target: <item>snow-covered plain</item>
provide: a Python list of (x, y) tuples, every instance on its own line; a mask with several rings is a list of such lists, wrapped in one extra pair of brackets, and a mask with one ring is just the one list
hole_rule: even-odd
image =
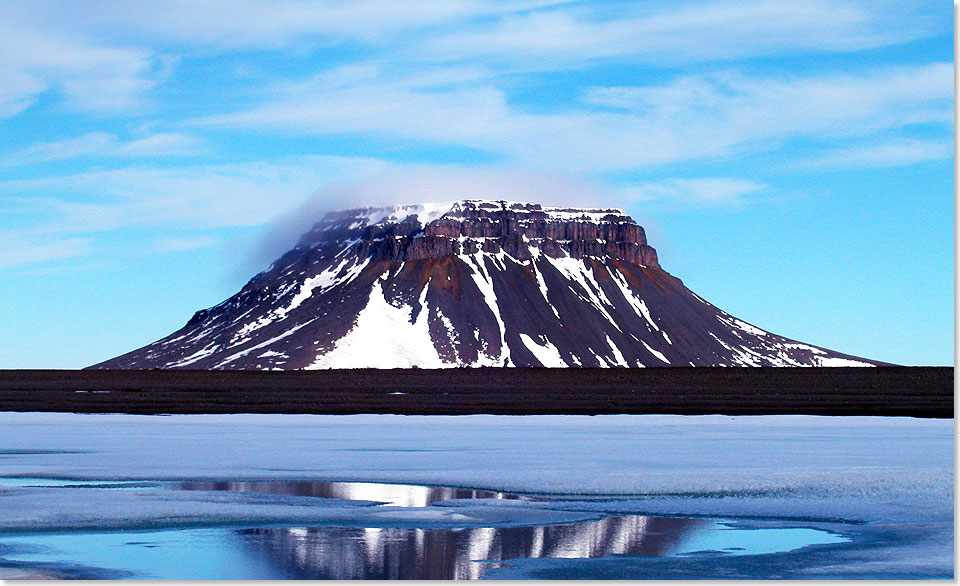
[(560, 501), (491, 500), (483, 503), (451, 501), (439, 506), (399, 508), (372, 507), (362, 502), (247, 493), (178, 492), (141, 486), (133, 490), (90, 487), (26, 487), (0, 479), (0, 532), (274, 524), (332, 524), (356, 526), (479, 527), (568, 523), (617, 513), (736, 518), (759, 527), (810, 527), (842, 533), (850, 542), (792, 552), (702, 560), (618, 555), (588, 560), (522, 560), (490, 573), (487, 577), (639, 577), (944, 578), (953, 576), (953, 421), (903, 418), (780, 416), (748, 417), (706, 416), (467, 416), (463, 417), (239, 415), (150, 416), (0, 413), (0, 476), (83, 479), (99, 481), (204, 480), (293, 480), (364, 481), (479, 488), (510, 492), (561, 494)]

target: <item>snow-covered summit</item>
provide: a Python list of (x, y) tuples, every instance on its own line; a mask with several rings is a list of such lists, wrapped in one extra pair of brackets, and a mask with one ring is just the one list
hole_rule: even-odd
[(524, 224), (534, 222), (579, 222), (596, 223), (633, 221), (619, 208), (578, 207), (549, 207), (534, 203), (498, 200), (463, 199), (455, 201), (339, 209), (328, 213), (310, 230), (313, 234), (338, 230), (358, 230), (369, 227), (403, 223), (412, 228), (422, 229), (427, 225), (439, 219), (464, 220), (492, 219), (500, 215), (507, 215), (516, 222)]
[(573, 207), (555, 207), (543, 206), (536, 203), (500, 200), (463, 199), (455, 201), (339, 209), (330, 213), (331, 219), (339, 220), (350, 217), (364, 225), (371, 225), (392, 222), (398, 222), (414, 215), (421, 226), (442, 217), (463, 218), (479, 212), (495, 213), (505, 211), (530, 218), (552, 221), (563, 221), (574, 220), (594, 222), (601, 222), (607, 216), (622, 217), (626, 214), (619, 208)]
[(346, 218), (352, 218), (355, 222), (350, 226), (353, 228), (390, 222), (398, 222), (410, 217), (415, 217), (421, 226), (450, 212), (459, 202), (443, 202), (441, 203), (427, 203), (403, 205), (354, 208), (343, 209), (330, 212), (327, 216), (336, 221), (341, 221)]

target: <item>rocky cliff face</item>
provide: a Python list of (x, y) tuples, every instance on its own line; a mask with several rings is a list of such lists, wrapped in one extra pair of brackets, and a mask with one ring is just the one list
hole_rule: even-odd
[[(659, 269), (655, 250), (647, 244), (643, 228), (617, 209), (584, 209), (544, 208), (538, 204), (474, 201), (464, 201), (453, 204), (434, 220), (425, 219), (437, 214), (438, 210), (414, 211), (402, 219), (398, 217), (409, 210), (404, 209), (373, 224), (358, 224), (357, 209), (330, 214), (300, 241), (298, 247), (310, 248), (332, 239), (341, 242), (358, 239), (355, 254), (375, 260), (397, 262), (435, 259), (450, 255), (471, 255), (481, 252), (495, 254), (502, 252), (518, 260), (530, 260), (533, 255), (530, 249), (538, 249), (548, 256), (582, 258), (590, 256), (615, 258)], [(367, 219), (377, 214), (377, 207), (368, 210)]]
[(643, 228), (619, 210), (551, 208), (529, 203), (465, 200), (452, 203), (354, 209), (328, 214), (288, 252), (228, 300), (196, 314), (181, 330), (148, 346), (96, 366), (104, 368), (232, 368), (271, 369), (376, 367), (551, 366), (850, 365), (871, 365), (868, 361), (782, 338), (734, 318), (698, 297), (660, 267), (655, 250), (647, 243)]

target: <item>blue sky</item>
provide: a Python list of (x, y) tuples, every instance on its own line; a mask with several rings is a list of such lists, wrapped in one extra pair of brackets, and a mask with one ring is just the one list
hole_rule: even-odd
[(137, 348), (177, 329), (196, 311), (227, 298), (293, 239), (307, 212), (364, 201), (426, 201), (472, 196), (620, 206), (644, 225), (664, 267), (703, 297), (746, 321), (777, 333), (852, 354), (903, 364), (953, 364), (953, 5), (939, 2), (832, 1), (582, 2), (452, 0), (443, 2), (204, 1), (94, 2), (3, 2), (0, 6), (0, 306), (0, 368), (76, 368)]

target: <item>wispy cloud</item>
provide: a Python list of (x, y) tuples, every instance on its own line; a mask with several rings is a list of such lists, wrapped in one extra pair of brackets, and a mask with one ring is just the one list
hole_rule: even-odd
[(818, 157), (797, 162), (797, 168), (805, 168), (816, 167), (834, 169), (852, 169), (905, 166), (929, 161), (948, 160), (952, 158), (954, 153), (954, 145), (950, 142), (943, 140), (896, 139), (878, 143), (837, 149), (824, 153)]
[(790, 136), (826, 137), (855, 136), (922, 122), (947, 123), (952, 120), (952, 64), (938, 63), (909, 67), (881, 68), (859, 73), (781, 77), (748, 76), (729, 71), (706, 75), (682, 76), (664, 84), (632, 87), (595, 87), (586, 92), (583, 107), (534, 114), (512, 105), (505, 92), (483, 83), (455, 83), (439, 89), (434, 85), (444, 70), (436, 71), (429, 85), (412, 76), (393, 75), (377, 66), (343, 68), (278, 90), (264, 105), (238, 112), (194, 120), (194, 126), (324, 135), (351, 134), (465, 146), (495, 153), (526, 165), (593, 172), (730, 155), (740, 148), (777, 149), (780, 139)]
[[(390, 51), (377, 57), (429, 62), (483, 60), (541, 68), (611, 58), (654, 64), (730, 59), (806, 51), (847, 52), (907, 42), (933, 34), (950, 34), (944, 24), (918, 9), (919, 3), (878, 1), (865, 3), (843, 0), (813, 0), (790, 3), (762, 0), (685, 3), (661, 2), (610, 4), (542, 0), (501, 1), (457, 0), (438, 2), (356, 0), (344, 2), (293, 0), (268, 1), (260, 0), (163, 0), (149, 3), (127, 4), (97, 0), (80, 3), (53, 0), (38, 8), (27, 4), (10, 9), (22, 23), (59, 32), (81, 33), (131, 43), (138, 40), (165, 47), (203, 47), (209, 50), (262, 49), (328, 47), (350, 42)], [(76, 15), (68, 24), (53, 16), (63, 13)]]
[(715, 177), (713, 178), (676, 178), (640, 184), (618, 190), (618, 195), (627, 200), (649, 202), (653, 201), (692, 204), (700, 206), (728, 205), (741, 203), (744, 197), (763, 191), (768, 186), (753, 181), (726, 177)]
[(15, 116), (27, 109), (32, 103), (35, 96), (46, 89), (46, 84), (39, 78), (24, 71), (11, 67), (2, 67), (0, 71), (0, 118), (5, 118)]
[(117, 113), (140, 108), (147, 94), (159, 80), (162, 70), (153, 51), (136, 48), (119, 48), (97, 43), (76, 35), (34, 28), (11, 19), (0, 19), (0, 69), (4, 88), (0, 92), (0, 114), (13, 115), (27, 108), (40, 93), (53, 90), (63, 96), (65, 105), (74, 110), (93, 113)]
[(152, 249), (163, 252), (194, 250), (212, 245), (215, 237), (211, 232), (218, 229), (262, 226), (299, 205), (320, 186), (349, 177), (356, 178), (388, 169), (391, 164), (375, 159), (311, 156), (287, 157), (279, 161), (178, 166), (174, 167), (136, 166), (30, 179), (0, 181), (0, 217), (6, 220), (7, 228), (0, 224), (0, 267), (11, 267), (58, 259), (83, 256), (93, 252), (93, 239), (141, 228), (171, 231), (192, 230), (191, 236), (172, 235), (158, 239)]
[(195, 250), (207, 247), (215, 243), (216, 239), (209, 236), (195, 236), (191, 237), (175, 236), (169, 236), (160, 239), (157, 243), (157, 249), (162, 252), (175, 252)]
[[(61, 234), (87, 234), (147, 225), (213, 229), (226, 226), (260, 226), (289, 210), (320, 186), (327, 186), (324, 206), (333, 198), (376, 201), (387, 192), (413, 201), (447, 196), (433, 191), (510, 192), (503, 197), (529, 197), (519, 187), (541, 181), (507, 175), (503, 186), (455, 165), (413, 168), (370, 189), (373, 179), (346, 187), (335, 183), (411, 165), (402, 156), (425, 145), (458, 147), (481, 154), (499, 168), (527, 168), (578, 173), (588, 177), (679, 163), (730, 161), (742, 154), (778, 152), (786, 142), (808, 139), (847, 146), (804, 163), (824, 167), (895, 165), (949, 156), (944, 138), (877, 143), (877, 137), (896, 134), (918, 123), (946, 132), (953, 116), (953, 65), (943, 62), (782, 73), (744, 73), (735, 59), (809, 53), (845, 53), (944, 34), (943, 23), (913, 4), (835, 0), (788, 3), (761, 0), (631, 5), (541, 1), (356, 2), (162, 0), (144, 5), (54, 2), (43, 8), (29, 3), (3, 6), (0, 13), (0, 116), (20, 115), (43, 93), (57, 98), (69, 109), (97, 116), (138, 112), (158, 97), (158, 84), (170, 80), (182, 56), (233, 55), (258, 66), (250, 51), (308, 56), (318, 49), (346, 48), (334, 66), (311, 58), (311, 66), (267, 75), (246, 87), (245, 106), (188, 120), (147, 120), (95, 130), (11, 149), (0, 161), (7, 168), (83, 158), (104, 165), (64, 176), (28, 177), (0, 182), (0, 193), (10, 194), (0, 210), (14, 207), (37, 228)], [(276, 151), (256, 162), (186, 165), (167, 161), (127, 166), (131, 160), (213, 153), (215, 135), (240, 144), (258, 139), (250, 133), (328, 138), (359, 137), (385, 152), (397, 153), (396, 162), (359, 156), (298, 156)], [(644, 182), (619, 194), (635, 199), (716, 205), (736, 203), (767, 187), (747, 178), (711, 177)], [(537, 71), (586, 69), (599, 62), (661, 68), (652, 77), (615, 77), (621, 85), (599, 86), (594, 75), (567, 85), (571, 97), (531, 107), (516, 99), (517, 81), (536, 79)], [(696, 74), (676, 74), (678, 68), (696, 62)], [(161, 130), (128, 134), (128, 127)]]
[(202, 152), (204, 141), (196, 136), (184, 133), (159, 133), (135, 139), (124, 141), (114, 134), (105, 132), (93, 132), (56, 141), (36, 143), (0, 157), (0, 166), (14, 166), (65, 160), (81, 157), (96, 157), (117, 159), (196, 155)]
[(261, 225), (299, 203), (319, 186), (346, 176), (355, 177), (387, 168), (387, 163), (373, 159), (336, 157), (302, 156), (277, 161), (171, 167), (139, 166), (32, 179), (0, 181), (0, 194), (7, 194), (0, 209), (17, 207), (17, 213), (43, 219), (29, 228), (38, 231), (61, 233), (84, 233), (113, 230), (134, 226), (174, 226), (180, 228), (214, 228)]
[[(339, 2), (323, 0), (162, 0), (146, 3), (131, 4), (100, 0), (78, 3), (67, 0), (50, 0), (41, 7), (27, 3), (14, 11), (22, 21), (57, 28), (79, 29), (89, 34), (128, 39), (142, 39), (169, 46), (202, 46), (217, 50), (234, 50), (240, 48), (275, 49), (299, 44), (303, 46), (327, 46), (351, 41), (377, 45), (395, 40), (398, 35), (412, 31), (433, 29), (553, 5), (557, 1), (527, 0), (494, 2), (481, 0), (449, 0), (442, 2), (356, 0)], [(66, 24), (55, 15), (71, 13), (76, 17)]]
[(884, 68), (853, 74), (810, 75), (791, 77), (767, 77), (747, 76), (733, 72), (679, 77), (669, 84), (660, 86), (596, 88), (587, 93), (587, 102), (682, 126), (688, 122), (700, 122), (694, 130), (699, 134), (708, 126), (714, 129), (711, 135), (728, 136), (731, 143), (789, 134), (842, 136), (923, 122), (947, 123), (952, 120), (953, 64), (936, 63), (918, 66)]
[(866, 4), (833, 0), (813, 0), (805, 2), (778, 2), (767, 0), (753, 0), (745, 2), (720, 2), (661, 4), (626, 4), (617, 9), (579, 4), (503, 16), (492, 25), (476, 25), (465, 30), (452, 31), (421, 43), (419, 56), (438, 61), (471, 60), (481, 56), (498, 62), (536, 68), (555, 68), (573, 63), (615, 58), (630, 62), (661, 65), (785, 54), (814, 50), (818, 52), (848, 52), (900, 43), (924, 37), (939, 28), (942, 35), (948, 31), (934, 22), (918, 17), (907, 3), (897, 6), (882, 2)]
[(68, 238), (63, 240), (45, 241), (29, 241), (9, 239), (0, 239), (0, 269), (24, 265), (58, 260), (85, 255), (92, 250), (92, 238)]

